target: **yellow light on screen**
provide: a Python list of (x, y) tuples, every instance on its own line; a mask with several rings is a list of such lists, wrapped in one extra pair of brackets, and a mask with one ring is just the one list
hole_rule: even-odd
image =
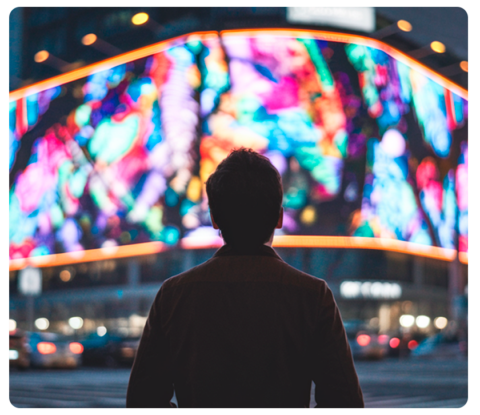
[(430, 45), (431, 48), (434, 52), (439, 53), (444, 53), (446, 49), (444, 44), (438, 41), (433, 41)]
[(146, 13), (142, 12), (135, 14), (132, 18), (132, 23), (135, 25), (141, 25), (147, 22), (149, 18), (149, 15)]
[(460, 63), (460, 67), (464, 72), (468, 72), (468, 63), (467, 61), (463, 61), (461, 62)]
[(42, 51), (37, 52), (34, 57), (35, 62), (39, 63), (43, 62), (47, 60), (49, 56), (49, 54), (46, 50), (42, 50)]
[(82, 38), (82, 42), (83, 44), (88, 46), (91, 45), (96, 42), (97, 38), (97, 37), (95, 34), (91, 33), (86, 35)]
[(408, 21), (404, 20), (399, 20), (397, 23), (398, 28), (403, 31), (405, 32), (409, 32), (412, 30), (412, 26)]

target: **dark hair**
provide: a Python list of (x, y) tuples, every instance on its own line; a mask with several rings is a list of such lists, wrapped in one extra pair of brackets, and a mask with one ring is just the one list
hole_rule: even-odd
[(278, 221), (282, 205), (283, 191), (281, 177), (277, 170), (266, 157), (259, 154), (250, 149), (241, 148), (232, 151), (230, 155), (221, 162), (214, 173), (210, 175), (206, 183), (206, 188), (211, 213), (222, 234), (223, 238), (227, 244), (238, 246), (245, 246), (260, 245), (268, 241), (274, 230)]

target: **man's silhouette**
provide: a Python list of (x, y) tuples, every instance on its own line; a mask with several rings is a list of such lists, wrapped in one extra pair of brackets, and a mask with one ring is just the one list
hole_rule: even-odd
[(275, 228), (281, 228), (283, 215), (282, 201), (283, 193), (280, 175), (267, 158), (247, 149), (234, 150), (207, 180), (206, 187), (213, 227), (220, 230), (225, 243), (210, 260), (164, 282), (152, 305), (133, 366), (127, 392), (127, 407), (168, 407), (175, 391), (179, 407), (309, 407), (311, 382), (315, 383), (315, 396), (318, 407), (364, 407), (363, 397), (340, 315), (332, 294), (325, 281), (306, 274), (286, 264), (271, 247)]

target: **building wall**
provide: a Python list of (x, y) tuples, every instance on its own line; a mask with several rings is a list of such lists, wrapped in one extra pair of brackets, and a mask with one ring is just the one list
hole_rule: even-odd
[(19, 87), (21, 81), (22, 53), (22, 49), (23, 45), (22, 41), (23, 25), (23, 10), (25, 6), (16, 6), (12, 8), (8, 14), (8, 90), (11, 91)]

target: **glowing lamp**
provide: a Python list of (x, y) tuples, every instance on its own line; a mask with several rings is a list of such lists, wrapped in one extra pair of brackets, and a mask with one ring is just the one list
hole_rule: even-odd
[(405, 32), (409, 32), (412, 30), (412, 26), (408, 21), (404, 20), (399, 20), (397, 23), (397, 27), (401, 30)]
[(134, 15), (131, 20), (134, 25), (141, 25), (145, 23), (149, 20), (149, 16), (147, 13), (141, 12)]
[(460, 67), (464, 72), (468, 72), (468, 61), (463, 61), (459, 63)]
[(78, 342), (73, 342), (69, 344), (69, 348), (72, 353), (76, 354), (80, 354), (83, 352), (84, 348), (82, 344)]
[(369, 344), (371, 339), (369, 335), (363, 334), (362, 334), (357, 337), (357, 343), (361, 346), (363, 347), (368, 345)]
[(38, 350), (40, 354), (52, 354), (56, 352), (56, 345), (50, 342), (41, 342), (37, 344), (37, 350)]
[(95, 34), (91, 33), (86, 35), (82, 37), (82, 43), (87, 46), (91, 45), (96, 42), (97, 38), (97, 37)]
[(444, 53), (446, 49), (444, 44), (438, 41), (433, 41), (430, 45), (431, 48), (434, 52), (439, 53)]
[(49, 58), (49, 54), (46, 50), (42, 50), (42, 51), (37, 52), (34, 57), (35, 62), (39, 63), (44, 62)]

